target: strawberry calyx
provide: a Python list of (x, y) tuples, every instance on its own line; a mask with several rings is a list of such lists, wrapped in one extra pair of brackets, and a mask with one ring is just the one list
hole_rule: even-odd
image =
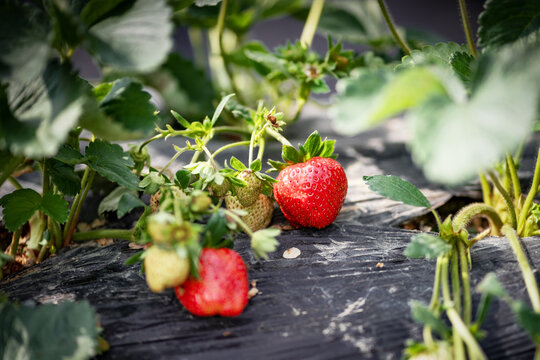
[(233, 156), (232, 156), (230, 160), (230, 165), (231, 169), (226, 169), (234, 174), (234, 181), (231, 185), (231, 192), (234, 196), (236, 191), (235, 187), (244, 187), (247, 185), (240, 175), (242, 173), (248, 172), (252, 173), (261, 181), (262, 187), (262, 193), (267, 196), (272, 196), (272, 189), (273, 185), (276, 181), (275, 179), (261, 172), (262, 168), (262, 163), (260, 159), (257, 159), (247, 166), (243, 164), (240, 160)]
[(314, 131), (307, 139), (303, 145), (299, 145), (298, 150), (292, 146), (284, 144), (282, 148), (282, 154), (281, 154), (283, 162), (271, 160), (267, 161), (272, 168), (267, 172), (280, 171), (288, 166), (300, 163), (303, 163), (315, 157), (329, 158), (336, 159), (338, 155), (334, 154), (335, 140), (322, 139), (318, 131)]

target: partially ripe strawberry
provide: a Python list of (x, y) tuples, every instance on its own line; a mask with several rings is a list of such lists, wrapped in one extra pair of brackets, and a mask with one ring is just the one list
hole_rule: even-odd
[(237, 187), (235, 191), (235, 195), (242, 206), (250, 206), (258, 200), (261, 193), (263, 189), (263, 183), (252, 170), (244, 170), (236, 176), (238, 179), (242, 180), (246, 183), (246, 187)]
[(148, 286), (154, 292), (158, 293), (168, 288), (180, 285), (188, 278), (190, 271), (190, 265), (187, 257), (180, 257), (175, 250), (164, 249), (159, 246), (155, 245), (147, 249), (145, 255), (144, 259), (145, 275)]
[(331, 157), (334, 145), (333, 141), (321, 141), (319, 134), (315, 131), (298, 151), (291, 147), (284, 147), (283, 158), (287, 163), (270, 162), (275, 168), (281, 170), (277, 178), (278, 183), (274, 185), (273, 194), (284, 215), (295, 228), (301, 226), (308, 227), (323, 228), (331, 224), (338, 215), (346, 196), (348, 185), (345, 173), (340, 164)]
[(247, 304), (249, 286), (247, 273), (245, 265), (239, 254), (233, 250), (226, 248), (215, 249), (211, 248), (204, 248), (200, 255), (199, 271), (200, 279), (196, 279), (192, 276), (180, 286), (175, 288), (176, 296), (185, 308), (191, 313), (198, 316), (212, 316), (217, 315), (230, 317), (240, 315)]
[(225, 198), (226, 207), (230, 210), (245, 210), (248, 214), (242, 217), (242, 219), (249, 229), (254, 232), (267, 227), (271, 221), (274, 209), (274, 204), (271, 198), (261, 193), (257, 201), (256, 201), (250, 206), (245, 207), (241, 205), (236, 196), (230, 195)]

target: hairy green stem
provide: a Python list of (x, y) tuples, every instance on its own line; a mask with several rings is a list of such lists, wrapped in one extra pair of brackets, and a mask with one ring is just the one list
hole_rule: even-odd
[(9, 176), (8, 180), (17, 190), (22, 189), (22, 186), (19, 181), (12, 176)]
[(470, 286), (469, 267), (466, 245), (462, 241), (458, 241), (458, 245), (460, 265), (461, 277), (463, 292), (463, 320), (468, 327), (471, 324), (472, 308), (471, 290)]
[(301, 35), (300, 40), (301, 45), (305, 48), (309, 48), (310, 47), (316, 31), (322, 12), (326, 0), (313, 0)]
[(284, 145), (293, 146), (283, 135), (276, 131), (272, 129), (267, 129), (267, 133), (278, 141)]
[(63, 242), (62, 233), (59, 224), (50, 217), (49, 216), (48, 228), (50, 233), (54, 240), (54, 244), (57, 249), (61, 249)]
[(186, 149), (188, 148), (182, 148), (181, 150), (176, 152), (175, 154), (165, 165), (159, 172), (160, 177), (166, 169), (183, 153), (188, 150)]
[(500, 229), (503, 225), (502, 221), (496, 211), (493, 207), (483, 203), (473, 203), (466, 206), (459, 211), (454, 217), (452, 223), (453, 228), (455, 232), (458, 232), (465, 229), (467, 225), (471, 220), (474, 216), (482, 215), (488, 217), (494, 227), (494, 234), (496, 235), (500, 234)]
[(477, 58), (477, 52), (474, 40), (471, 29), (465, 0), (459, 0), (459, 5), (461, 18), (463, 23), (463, 26), (469, 50), (474, 57)]
[(438, 227), (439, 232), (442, 226), (442, 222), (440, 217), (438, 213), (431, 207), (429, 209), (432, 213), (433, 214), (435, 219), (438, 226)]
[(150, 143), (154, 141), (164, 137), (166, 135), (160, 134), (153, 136), (152, 138), (148, 139), (142, 143), (139, 147), (139, 153), (142, 153), (142, 149)]
[(389, 13), (385, 4), (383, 0), (378, 0), (378, 3), (384, 18), (395, 40), (400, 46), (407, 55), (411, 55), (411, 51), (410, 49), (405, 42), (398, 33)]
[(240, 92), (235, 80), (228, 58), (228, 56), (225, 52), (223, 41), (223, 35), (225, 27), (225, 21), (228, 4), (229, 0), (223, 0), (220, 9), (217, 22), (218, 40), (219, 48), (225, 70), (229, 79), (232, 90), (236, 95), (239, 102), (243, 104), (246, 103), (241, 92)]
[(451, 258), (450, 260), (451, 272), (452, 290), (454, 307), (457, 312), (461, 314), (461, 289), (459, 267), (459, 255), (457, 245), (456, 243), (453, 248)]
[(500, 183), (496, 175), (492, 172), (490, 172), (489, 175), (492, 182), (502, 196), (506, 205), (508, 211), (510, 215), (511, 220), (511, 224), (513, 228), (517, 228), (517, 219), (516, 214), (515, 207), (510, 196)]
[(483, 202), (488, 205), (492, 206), (491, 193), (491, 189), (488, 181), (484, 173), (480, 171), (479, 176), (481, 185)]
[[(449, 264), (450, 256), (447, 255), (443, 257), (442, 262), (441, 274), (442, 280), (442, 289), (444, 304), (446, 310), (447, 316), (450, 310), (456, 311), (454, 308), (454, 304), (452, 300), (449, 281)], [(462, 342), (459, 333), (454, 329), (452, 333), (453, 334), (454, 350), (454, 359), (460, 359), (465, 360), (465, 354)]]
[(307, 102), (308, 99), (311, 92), (311, 88), (306, 89), (300, 89), (299, 94), (300, 94), (297, 99), (296, 106), (296, 110), (291, 122), (292, 123), (296, 122), (300, 116), (301, 112), (302, 112), (303, 108)]
[(77, 209), (81, 200), (82, 193), (86, 186), (91, 169), (87, 166), (83, 174), (81, 182), (81, 189), (78, 193), (73, 200), (67, 220), (64, 226), (63, 238), (66, 238), (74, 218)]
[(517, 230), (518, 230), (518, 235), (521, 235), (523, 232), (528, 214), (534, 198), (538, 192), (538, 188), (540, 184), (540, 146), (539, 151), (537, 158), (532, 184), (528, 194), (522, 207), (520, 213)]
[(215, 156), (224, 151), (233, 147), (240, 146), (246, 146), (250, 145), (250, 141), (246, 141), (241, 141), (233, 143), (230, 143), (219, 148), (215, 151), (213, 153), (211, 157), (214, 158), (215, 158)]
[(206, 146), (202, 146), (203, 150), (207, 156), (208, 160), (212, 166), (215, 172), (218, 172), (219, 170), (217, 165), (214, 159), (212, 154)]
[(134, 233), (135, 229), (131, 229), (127, 230), (123, 229), (101, 229), (97, 230), (93, 230), (85, 232), (80, 232), (73, 234), (72, 239), (75, 242), (80, 242), (105, 238), (117, 239), (132, 240)]
[(251, 132), (243, 127), (237, 126), (218, 126), (213, 128), (213, 132), (215, 133), (224, 132), (235, 133), (245, 135), (249, 135), (250, 133)]
[(76, 227), (82, 208), (84, 201), (85, 200), (93, 182), (96, 172), (92, 170), (89, 174), (87, 182), (84, 190), (77, 205), (77, 208), (72, 220), (66, 236), (64, 238), (64, 247), (68, 245), (75, 231)]
[(513, 251), (516, 257), (521, 270), (528, 294), (532, 305), (535, 312), (540, 313), (540, 294), (534, 273), (521, 246), (518, 236), (515, 230), (506, 225), (502, 227), (502, 232), (509, 241)]
[[(429, 310), (433, 312), (439, 308), (440, 304), (439, 298), (440, 296), (441, 278), (442, 262), (442, 258), (440, 255), (437, 259), (435, 275), (434, 280), (433, 291), (429, 306)], [(433, 340), (430, 326), (425, 326), (423, 330), (423, 334), (424, 340), (428, 345), (433, 343)]]
[(225, 214), (237, 223), (244, 231), (247, 235), (251, 237), (253, 236), (253, 232), (251, 230), (240, 217), (233, 212), (229, 210), (223, 210)]
[(465, 342), (469, 349), (470, 353), (470, 359), (473, 360), (477, 359), (482, 360), (488, 359), (487, 358), (477, 341), (471, 333), (468, 328), (459, 315), (459, 314), (454, 308), (449, 307), (446, 312), (449, 319), (454, 329), (454, 332), (458, 333), (460, 338)]
[(4, 168), (3, 172), (0, 175), (0, 185), (1, 187), (4, 183), (12, 174), (17, 168), (20, 165), (24, 162), (24, 157), (22, 156), (13, 156), (7, 163)]
[(48, 253), (49, 249), (49, 245), (48, 244), (42, 245), (37, 258), (36, 261), (37, 264), (41, 263)]
[(517, 205), (521, 197), (521, 188), (517, 173), (517, 172), (513, 157), (508, 153), (506, 155), (506, 160), (507, 168), (511, 178), (514, 197)]
[(262, 162), (266, 145), (266, 141), (263, 135), (261, 137), (259, 140), (259, 147), (258, 154), (256, 159), (260, 160)]
[(17, 229), (13, 234), (11, 243), (10, 248), (10, 255), (15, 258), (18, 249), (20, 237), (21, 235), (21, 229)]

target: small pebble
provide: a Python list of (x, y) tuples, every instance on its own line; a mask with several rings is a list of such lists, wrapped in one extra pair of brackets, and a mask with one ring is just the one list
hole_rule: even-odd
[(376, 265), (377, 268), (383, 268), (384, 267), (384, 263), (380, 262), (379, 261)]
[(293, 259), (298, 257), (301, 253), (301, 252), (298, 248), (294, 247), (291, 248), (286, 250), (285, 250), (283, 254), (283, 258), (289, 259)]

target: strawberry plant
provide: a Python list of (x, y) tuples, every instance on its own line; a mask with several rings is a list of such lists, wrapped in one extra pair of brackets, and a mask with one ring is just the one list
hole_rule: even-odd
[[(412, 206), (425, 207), (432, 212), (438, 225), (438, 236), (425, 233), (414, 235), (404, 254), (411, 258), (437, 259), (436, 269), (432, 296), (428, 307), (415, 299), (410, 301), (412, 317), (423, 325), (423, 342), (411, 341), (405, 351), (405, 358), (415, 359), (427, 356), (439, 358), (487, 359), (478, 342), (485, 336), (481, 328), (492, 299), (498, 297), (502, 298), (509, 303), (519, 324), (530, 334), (537, 347), (535, 358), (540, 355), (539, 328), (532, 324), (538, 321), (540, 312), (540, 293), (534, 273), (521, 246), (516, 230), (509, 225), (503, 223), (497, 213), (491, 206), (484, 204), (473, 204), (464, 208), (454, 216), (450, 216), (443, 221), (427, 199), (413, 184), (397, 177), (377, 175), (363, 177), (371, 190), (383, 196)], [(466, 225), (477, 215), (488, 217), (494, 233), (501, 233), (508, 239), (519, 264), (532, 308), (522, 302), (511, 299), (498, 282), (494, 274), (490, 274), (479, 284), (478, 289), (483, 295), (474, 318), (473, 313), (471, 283), (468, 269), (472, 266), (470, 252), (475, 243), (486, 234), (480, 234), (471, 238)], [(453, 326), (449, 328), (441, 318), (443, 312)], [(433, 333), (437, 334), (439, 338), (434, 338)]]
[[(535, 127), (538, 112), (538, 67), (533, 65), (540, 48), (537, 38), (539, 24), (534, 21), (539, 10), (537, 2), (527, 1), (518, 4), (502, 0), (486, 1), (484, 12), (479, 16), (478, 49), (470, 28), (465, 1), (459, 2), (467, 44), (444, 43), (411, 50), (397, 32), (392, 33), (405, 54), (400, 63), (388, 64), (373, 70), (365, 69), (357, 70), (354, 75), (338, 84), (338, 101), (333, 109), (336, 129), (348, 133), (361, 131), (389, 117), (404, 113), (409, 126), (411, 136), (409, 144), (414, 161), (422, 168), (428, 179), (448, 185), (458, 185), (479, 175), (484, 202), (470, 204), (443, 222), (424, 196), (411, 184), (395, 177), (365, 177), (372, 191), (410, 205), (431, 208), (439, 227), (438, 237), (425, 234), (414, 236), (405, 254), (412, 257), (438, 258), (432, 299), (428, 307), (415, 302), (411, 304), (413, 317), (425, 325), (423, 343), (414, 343), (406, 349), (406, 356), (414, 358), (426, 355), (455, 358), (486, 358), (477, 342), (481, 337), (479, 330), (491, 298), (497, 296), (510, 303), (518, 321), (531, 335), (537, 346), (536, 358), (540, 357), (538, 328), (530, 325), (538, 316), (540, 305), (536, 280), (519, 242), (519, 236), (538, 235), (537, 212), (538, 204), (533, 201), (539, 189), (540, 167), (537, 161), (529, 192), (524, 196), (518, 176), (523, 147)], [(468, 273), (470, 248), (488, 234), (505, 236), (509, 241), (519, 263), (533, 309), (511, 299), (491, 277), (480, 286), (483, 296), (476, 321), (472, 318), (470, 281)], [(472, 217), (480, 215), (488, 218), (490, 227), (470, 239), (467, 226)], [(378, 2), (391, 30), (394, 26), (383, 2)], [(439, 319), (443, 310), (453, 326), (451, 330)], [(440, 336), (439, 341), (432, 338), (432, 330)], [(364, 104), (359, 112), (358, 102)], [(449, 276), (452, 282), (452, 291), (449, 286)], [(443, 301), (439, 302), (441, 288)]]

